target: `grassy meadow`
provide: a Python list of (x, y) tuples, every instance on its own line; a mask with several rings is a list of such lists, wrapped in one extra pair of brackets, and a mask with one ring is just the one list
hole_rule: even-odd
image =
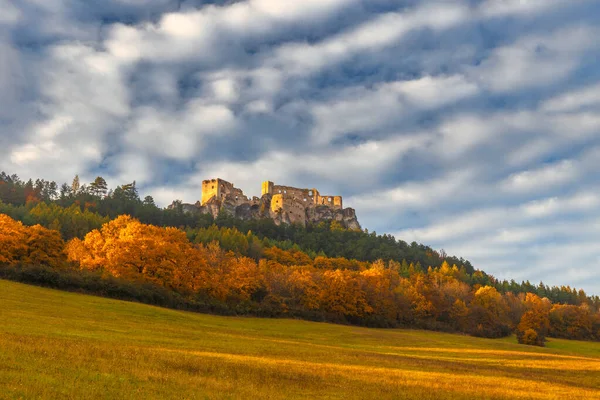
[(372, 329), (293, 320), (223, 317), (181, 312), (144, 305), (46, 289), (0, 280), (0, 399), (25, 399), (286, 399), (303, 398), (358, 399), (600, 399), (600, 343), (595, 343), (550, 339), (546, 349), (517, 345), (515, 338), (495, 340), (414, 330)]

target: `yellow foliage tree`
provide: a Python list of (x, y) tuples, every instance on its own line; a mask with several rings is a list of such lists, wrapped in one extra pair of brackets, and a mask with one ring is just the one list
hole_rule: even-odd
[(365, 294), (361, 289), (355, 277), (356, 273), (348, 270), (328, 270), (323, 272), (321, 290), (319, 301), (325, 311), (338, 315), (359, 317), (371, 313), (373, 310), (366, 301)]
[(200, 260), (200, 255), (186, 237), (185, 232), (175, 228), (164, 228), (144, 224), (128, 216), (121, 216), (106, 224), (99, 230), (95, 230), (86, 235), (83, 241), (76, 239), (72, 240), (67, 247), (68, 260), (78, 262), (82, 269), (93, 269), (102, 268), (107, 272), (114, 276), (132, 280), (143, 279), (164, 286), (176, 289), (193, 290), (198, 284), (197, 279), (201, 276), (194, 270), (204, 264)]
[(21, 222), (18, 222), (6, 215), (0, 213), (0, 264), (12, 265), (20, 262), (27, 252), (26, 237), (26, 229)]
[(494, 287), (488, 286), (484, 286), (477, 289), (469, 307), (469, 329), (471, 333), (477, 336), (492, 337), (499, 337), (507, 335), (510, 331), (510, 323), (508, 305), (503, 297)]
[(23, 259), (23, 263), (33, 265), (45, 265), (56, 268), (65, 266), (65, 253), (64, 255), (65, 244), (59, 232), (45, 228), (40, 225), (36, 225), (27, 229), (27, 236), (26, 240), (27, 252)]
[(523, 315), (517, 327), (516, 333), (519, 343), (531, 345), (544, 346), (545, 342), (545, 338), (549, 328), (549, 313), (551, 305), (546, 299), (542, 299), (534, 293), (527, 293), (524, 303), (526, 311)]
[(289, 289), (293, 302), (306, 309), (311, 310), (317, 310), (321, 306), (319, 298), (320, 294), (320, 289), (315, 278), (316, 273), (312, 267), (296, 267), (290, 275), (288, 281)]
[(59, 232), (47, 229), (39, 225), (28, 227), (4, 214), (0, 214), (0, 264), (13, 265), (19, 264), (40, 265), (44, 265), (52, 267), (58, 267), (65, 265), (64, 244)]

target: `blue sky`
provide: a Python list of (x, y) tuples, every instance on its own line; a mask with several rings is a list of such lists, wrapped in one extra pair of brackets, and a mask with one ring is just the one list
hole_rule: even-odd
[(344, 205), (354, 207), (364, 228), (424, 243), (471, 260), (474, 265), (500, 278), (576, 286), (600, 295), (600, 174), (600, 2), (594, 0), (449, 0), (442, 1), (390, 0), (257, 0), (237, 1), (107, 0), (100, 2), (77, 0), (0, 0), (0, 171), (67, 182), (77, 173), (87, 182), (102, 174), (111, 186), (136, 180), (143, 194), (151, 194), (163, 206), (178, 198), (191, 203), (200, 198), (201, 180), (218, 176), (234, 183), (250, 195), (259, 195), (262, 180), (303, 187), (316, 187), (326, 193), (344, 195)]

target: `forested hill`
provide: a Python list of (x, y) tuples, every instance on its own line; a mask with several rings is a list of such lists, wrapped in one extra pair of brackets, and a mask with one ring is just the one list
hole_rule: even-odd
[(267, 239), (268, 244), (284, 249), (296, 248), (304, 251), (313, 258), (317, 255), (353, 259), (370, 262), (380, 259), (386, 261), (393, 260), (416, 264), (418, 268), (439, 267), (444, 260), (450, 264), (465, 268), (467, 273), (472, 274), (475, 270), (468, 260), (443, 254), (427, 246), (414, 242), (409, 244), (390, 235), (378, 235), (374, 232), (345, 230), (335, 222), (310, 225), (305, 228), (294, 225), (277, 225), (270, 219), (243, 221), (221, 213), (216, 219), (207, 214), (189, 215), (180, 208), (164, 209), (157, 207), (151, 195), (140, 199), (135, 182), (121, 185), (110, 191), (102, 176), (89, 183), (81, 183), (77, 175), (70, 185), (65, 183), (61, 185), (41, 179), (23, 181), (16, 175), (8, 175), (2, 171), (0, 175), (0, 211), (28, 225), (38, 224), (59, 230), (65, 239), (82, 238), (89, 232), (111, 219), (124, 214), (132, 216), (144, 223), (160, 226), (185, 227), (194, 237), (194, 230), (215, 226), (235, 229), (245, 234), (251, 232), (260, 241)]
[(543, 345), (546, 335), (589, 340), (600, 340), (600, 298), (568, 286), (552, 287), (525, 282), (501, 281), (472, 267), (469, 262), (416, 243), (408, 244), (387, 235), (347, 230), (334, 223), (323, 223), (305, 228), (297, 226), (276, 226), (272, 220), (240, 221), (221, 214), (215, 220), (209, 215), (190, 215), (177, 208), (166, 210), (158, 208), (150, 196), (140, 199), (134, 182), (109, 190), (101, 177), (89, 184), (80, 184), (77, 176), (71, 185), (58, 185), (44, 180), (26, 181), (1, 173), (0, 178), (0, 277), (26, 282), (179, 308), (218, 313), (300, 318), (383, 327), (401, 326), (461, 332), (488, 337), (499, 337), (515, 332), (522, 343)]

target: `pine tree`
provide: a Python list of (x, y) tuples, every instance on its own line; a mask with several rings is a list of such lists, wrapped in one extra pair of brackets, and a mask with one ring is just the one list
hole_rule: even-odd
[(101, 197), (105, 197), (107, 193), (108, 189), (106, 180), (100, 176), (99, 176), (93, 181), (95, 182), (90, 183), (90, 193), (95, 196)]
[(71, 192), (73, 196), (77, 195), (80, 189), (80, 179), (78, 175), (75, 175), (71, 185)]

